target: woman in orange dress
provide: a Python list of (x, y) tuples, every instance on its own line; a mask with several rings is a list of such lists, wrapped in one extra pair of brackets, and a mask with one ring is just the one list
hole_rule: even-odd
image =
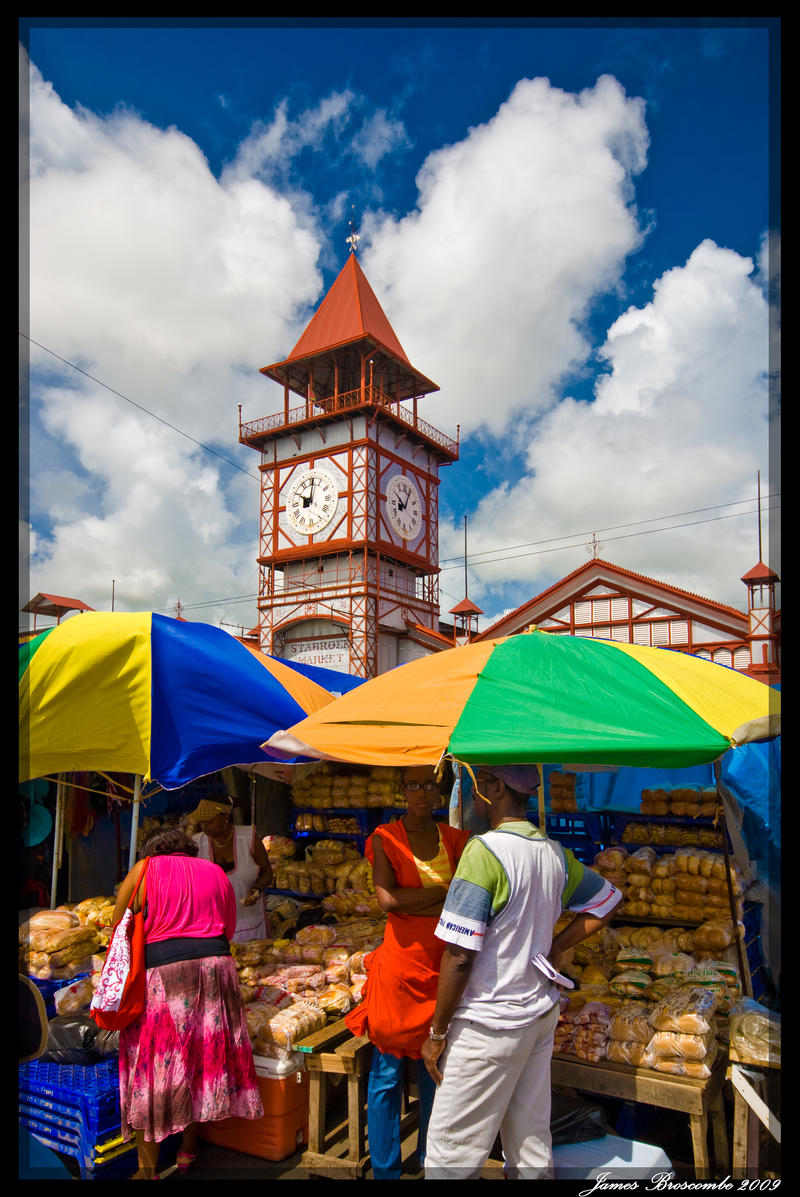
[(401, 782), (408, 809), (398, 822), (380, 825), (368, 840), (365, 851), (372, 864), (376, 899), (388, 916), (383, 943), (366, 958), (367, 979), (362, 1002), (345, 1019), (354, 1035), (366, 1035), (374, 1045), (367, 1097), (368, 1138), (374, 1179), (399, 1179), (401, 1173), (400, 1115), (406, 1060), (416, 1060), (420, 1110), (418, 1149), (420, 1166), (424, 1165), (426, 1130), (436, 1089), (421, 1059), (421, 1048), (428, 1036), (435, 1004), (443, 943), (434, 936), (447, 889), (470, 833), (434, 821), (431, 814), (441, 803), (440, 787), (430, 766), (405, 768)]

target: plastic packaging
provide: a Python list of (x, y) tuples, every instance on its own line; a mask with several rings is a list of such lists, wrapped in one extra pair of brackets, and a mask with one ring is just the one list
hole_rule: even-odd
[(731, 1048), (752, 1060), (764, 1063), (769, 1063), (779, 1067), (781, 1060), (781, 1015), (750, 998), (743, 998), (731, 1006), (729, 1017), (729, 1040)]

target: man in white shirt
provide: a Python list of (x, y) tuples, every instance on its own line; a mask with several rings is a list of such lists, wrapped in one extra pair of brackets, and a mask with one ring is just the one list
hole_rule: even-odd
[[(598, 874), (582, 865), (569, 850), (542, 835), (526, 818), (527, 797), (539, 784), (538, 769), (530, 765), (476, 767), (476, 790), (486, 803), (492, 830), (469, 841), (455, 874), (435, 934), (445, 941), (435, 1013), (422, 1056), (437, 1088), (428, 1135), (425, 1179), (478, 1179), (499, 1132), (509, 1179), (552, 1177), (550, 1122), (550, 1064), (561, 990), (551, 977), (566, 951), (604, 926), (623, 894)], [(553, 940), (553, 927), (564, 908), (577, 912), (574, 920)]]

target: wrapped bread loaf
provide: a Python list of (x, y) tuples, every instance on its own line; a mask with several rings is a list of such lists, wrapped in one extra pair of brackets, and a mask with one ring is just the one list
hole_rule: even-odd
[(644, 993), (651, 981), (649, 973), (642, 969), (630, 969), (617, 975), (610, 981), (609, 986), (613, 992), (625, 996), (637, 996)]
[[(88, 943), (96, 946), (98, 941), (96, 928), (79, 924), (68, 928), (57, 930), (32, 931), (28, 940), (30, 950), (51, 953), (60, 951), (77, 943)], [(91, 955), (94, 947), (90, 947), (85, 954)]]
[(640, 1041), (626, 1041), (615, 1039), (610, 1039), (606, 1048), (606, 1059), (612, 1062), (647, 1067), (650, 1059), (647, 1053), (647, 1044)]
[(760, 1062), (772, 1064), (779, 1067), (781, 1062), (781, 1018), (779, 1014), (751, 998), (743, 998), (731, 1006), (729, 1021), (729, 1039), (731, 1048), (746, 1058)]
[(324, 1028), (327, 1020), (325, 1012), (320, 1007), (304, 1002), (294, 1002), (275, 1013), (260, 1026), (254, 1042), (254, 1050), (257, 1054), (261, 1052), (263, 1047), (274, 1045), (281, 1048), (289, 1049), (309, 1035)]
[(634, 874), (645, 874), (649, 878), (658, 859), (658, 855), (652, 847), (646, 845), (637, 849), (626, 858), (623, 866), (626, 872)]
[(62, 931), (81, 926), (80, 919), (74, 912), (61, 909), (36, 911), (27, 921), (19, 925), (19, 944), (29, 945), (30, 937), (36, 934)]
[(645, 1001), (628, 1001), (622, 1002), (614, 1013), (609, 1025), (609, 1034), (611, 1039), (628, 1042), (635, 1041), (643, 1044), (648, 1043), (653, 1034), (653, 1028), (649, 1019), (655, 1006)]
[(57, 1016), (89, 1009), (94, 991), (91, 977), (85, 977), (56, 991), (54, 995), (54, 1003)]
[(662, 1030), (656, 1030), (650, 1039), (648, 1047), (651, 1054), (656, 1058), (676, 1058), (692, 1060), (704, 1060), (713, 1050), (715, 1042), (715, 1036), (713, 1031), (706, 1034), (694, 1035)]
[(655, 1030), (676, 1031), (684, 1034), (703, 1035), (716, 1030), (714, 1016), (719, 1003), (716, 994), (709, 988), (682, 985), (658, 1002), (653, 1012), (651, 1020)]
[(664, 1057), (654, 1058), (647, 1066), (658, 1072), (667, 1073), (694, 1079), (708, 1079), (712, 1073), (718, 1049), (714, 1040), (708, 1055), (703, 1060), (694, 1060), (681, 1057)]

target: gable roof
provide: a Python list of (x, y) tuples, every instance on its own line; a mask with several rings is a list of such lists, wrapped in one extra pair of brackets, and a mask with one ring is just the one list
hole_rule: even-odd
[(82, 601), (77, 599), (40, 592), (21, 608), (21, 611), (60, 618), (61, 614), (67, 611), (91, 611), (95, 610)]
[(675, 601), (685, 604), (687, 600), (698, 607), (698, 616), (717, 621), (747, 623), (747, 615), (738, 609), (695, 594), (662, 581), (632, 571), (599, 558), (595, 558), (585, 563), (479, 633), (478, 639), (489, 639), (504, 635), (522, 623), (537, 609), (546, 608), (553, 601), (566, 602), (571, 595), (591, 584), (595, 577), (609, 579), (628, 586), (640, 584), (655, 588), (667, 598), (673, 597)]

